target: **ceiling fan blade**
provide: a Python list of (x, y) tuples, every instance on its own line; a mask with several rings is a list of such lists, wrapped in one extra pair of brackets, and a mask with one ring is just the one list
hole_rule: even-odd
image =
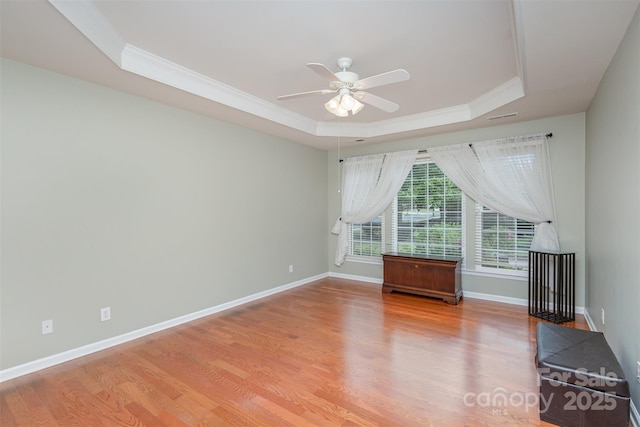
[(336, 90), (327, 89), (323, 89), (321, 90), (317, 90), (298, 93), (280, 96), (277, 97), (278, 100), (285, 100), (297, 98), (317, 94), (325, 94), (334, 93), (335, 91)]
[(317, 63), (308, 63), (307, 66), (327, 81), (332, 82), (340, 81), (340, 79), (323, 64)]
[(362, 89), (367, 89), (380, 86), (399, 82), (404, 81), (409, 79), (410, 77), (409, 73), (403, 69), (399, 69), (372, 76), (355, 82), (354, 87), (359, 90)]
[(378, 96), (365, 92), (354, 92), (353, 97), (365, 103), (371, 105), (386, 112), (391, 113), (395, 112), (399, 109), (399, 105)]

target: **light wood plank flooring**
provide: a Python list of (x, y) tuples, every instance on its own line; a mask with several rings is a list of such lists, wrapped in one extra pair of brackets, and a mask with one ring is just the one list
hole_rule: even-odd
[[(0, 384), (0, 426), (18, 425), (77, 426), (320, 426), (549, 426), (539, 420), (537, 402), (537, 378), (534, 364), (536, 319), (527, 315), (528, 308), (465, 298), (456, 307), (434, 299), (394, 293), (382, 294), (379, 286), (331, 277), (57, 366)], [(582, 315), (573, 323), (564, 324), (584, 329), (588, 328)]]

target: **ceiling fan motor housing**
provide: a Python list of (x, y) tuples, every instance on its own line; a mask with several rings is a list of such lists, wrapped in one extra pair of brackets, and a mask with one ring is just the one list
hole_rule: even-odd
[(336, 72), (335, 74), (340, 80), (341, 81), (345, 83), (353, 83), (360, 79), (359, 78), (358, 74), (348, 71), (339, 71), (341, 72)]
[(359, 80), (359, 75), (353, 72), (347, 71), (352, 65), (352, 59), (347, 57), (340, 57), (337, 61), (338, 68), (342, 70), (333, 74), (340, 79), (341, 82), (350, 84), (347, 87), (352, 87), (351, 84)]

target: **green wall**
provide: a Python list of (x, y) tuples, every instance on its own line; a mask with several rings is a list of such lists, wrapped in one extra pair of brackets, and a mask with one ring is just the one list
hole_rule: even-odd
[[(587, 309), (598, 330), (603, 331), (624, 370), (632, 390), (632, 398), (636, 408), (640, 408), (640, 386), (636, 380), (637, 364), (640, 359), (640, 8), (636, 13), (619, 48), (610, 65), (587, 112), (586, 145), (586, 189)], [(601, 309), (605, 309), (605, 324), (601, 320)]]
[[(0, 369), (6, 369), (321, 274), (326, 274), (327, 153), (322, 151), (19, 63), (3, 60), (1, 86), (2, 127), (1, 131), (2, 239)], [(54, 333), (41, 335), (41, 321), (53, 318)], [(110, 305), (113, 320), (100, 322), (99, 309)]]

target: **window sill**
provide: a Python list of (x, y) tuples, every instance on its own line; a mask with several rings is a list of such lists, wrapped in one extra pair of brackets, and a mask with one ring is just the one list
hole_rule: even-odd
[[(512, 273), (503, 271), (499, 272), (491, 271), (486, 271), (471, 269), (465, 269), (463, 266), (461, 273), (464, 275), (486, 277), (507, 280), (528, 281), (528, 272)], [(364, 264), (377, 265), (383, 265), (382, 257), (370, 256), (372, 257), (364, 256), (348, 255), (344, 261)]]
[(348, 255), (345, 259), (346, 261), (366, 264), (381, 265), (383, 264), (382, 259), (382, 257), (371, 256), (371, 257), (366, 256), (362, 256)]
[(461, 274), (473, 276), (487, 277), (499, 279), (513, 280), (522, 281), (528, 281), (528, 273), (523, 274), (503, 272), (493, 272), (485, 271), (470, 269), (463, 269)]

